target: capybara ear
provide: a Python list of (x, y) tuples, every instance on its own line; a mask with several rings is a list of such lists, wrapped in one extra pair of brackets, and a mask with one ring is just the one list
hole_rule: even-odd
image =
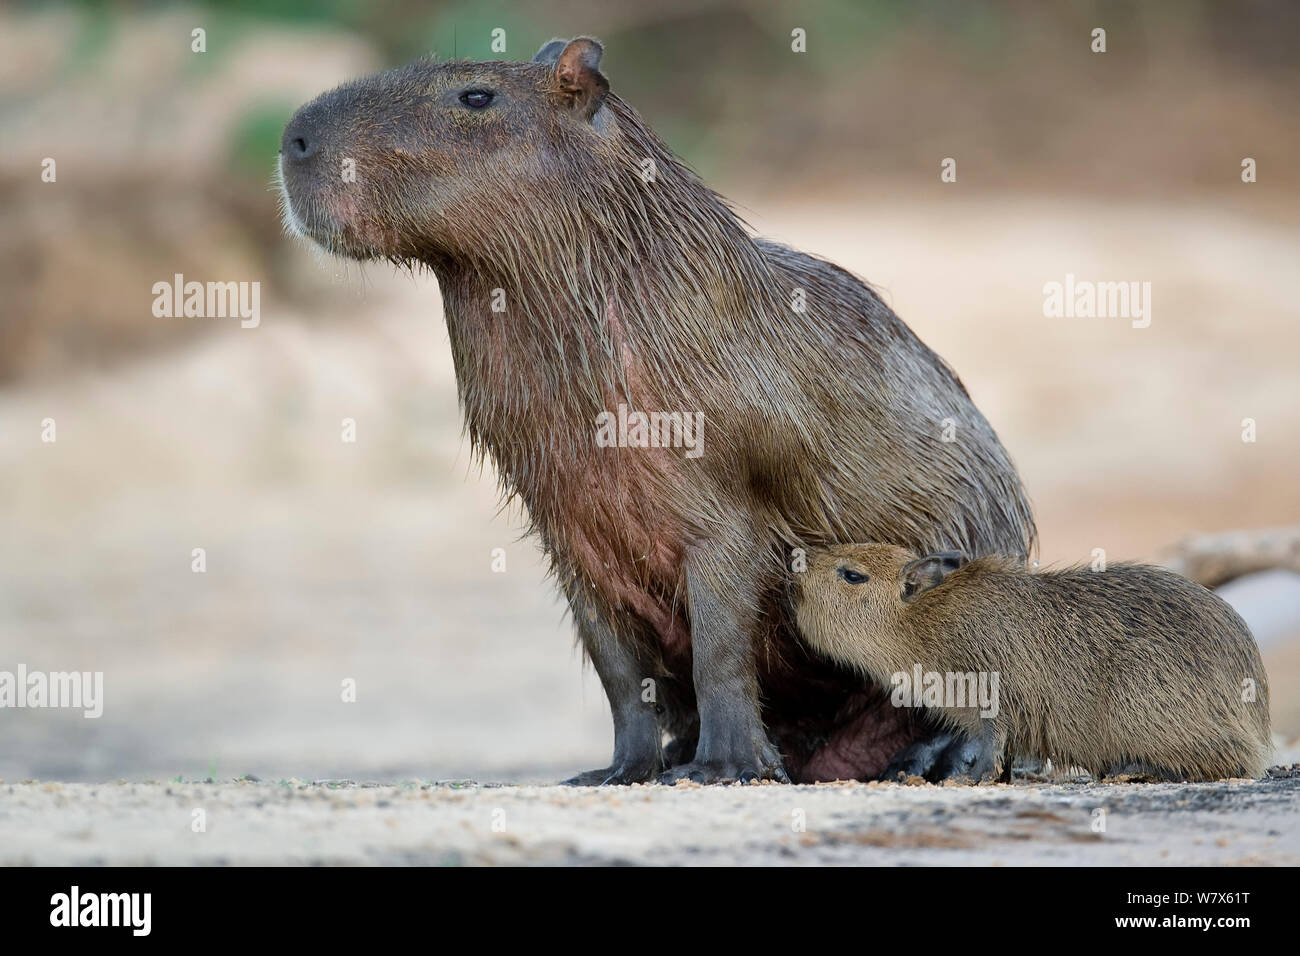
[[(555, 99), (562, 105), (575, 110), (586, 119), (591, 119), (599, 109), (609, 89), (608, 81), (598, 69), (603, 50), (600, 43), (588, 37), (579, 37), (568, 42), (558, 54), (554, 62)], [(554, 45), (554, 41), (538, 53), (539, 58)]]
[(560, 39), (553, 39), (541, 47), (532, 59), (532, 62), (545, 64), (554, 67), (558, 61), (561, 54), (567, 45), (567, 41)]
[(900, 572), (902, 601), (909, 603), (917, 599), (920, 595), (942, 583), (946, 576), (967, 563), (967, 557), (959, 552), (952, 551), (931, 554), (910, 562)]

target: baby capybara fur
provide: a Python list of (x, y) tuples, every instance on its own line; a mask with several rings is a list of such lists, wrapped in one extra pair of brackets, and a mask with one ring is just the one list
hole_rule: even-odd
[(953, 552), (922, 557), (891, 544), (838, 545), (810, 555), (805, 573), (792, 575), (791, 588), (799, 626), (810, 647), (884, 685), (916, 673), (997, 675), (996, 706), (981, 714), (970, 700), (941, 700), (942, 717), (987, 744), (974, 779), (1001, 763), (1004, 780), (1015, 758), (1051, 759), (1058, 766), (1084, 768), (1096, 778), (1128, 770), (1167, 779), (1210, 780), (1262, 776), (1270, 750), (1267, 680), (1255, 642), (1244, 622), (1223, 599), (1169, 570), (1134, 564), (1114, 564), (1104, 570), (1080, 568), (1034, 572), (998, 556), (969, 561)]
[[(1035, 540), (1030, 510), (1009, 457), (955, 375), (864, 283), (831, 263), (752, 236), (727, 204), (672, 154), (599, 72), (600, 44), (583, 38), (548, 43), (531, 62), (423, 62), (344, 85), (301, 108), (284, 131), (280, 165), (288, 227), (334, 254), (429, 267), (440, 283), (466, 429), (477, 452), (493, 460), (505, 495), (521, 499), (571, 608), (579, 637), (609, 696), (615, 730), (614, 761), (572, 783), (696, 780), (872, 778), (923, 729), (887, 706), (883, 693), (801, 647), (782, 593), (787, 556), (795, 546), (869, 539), (894, 540), (922, 550), (950, 548), (1026, 556)], [(696, 449), (599, 443), (598, 416), (622, 407), (636, 412), (701, 415)]]

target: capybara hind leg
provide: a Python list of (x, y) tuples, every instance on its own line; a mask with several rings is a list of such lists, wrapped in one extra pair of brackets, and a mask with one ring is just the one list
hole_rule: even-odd
[(753, 572), (733, 575), (721, 571), (727, 564), (720, 556), (695, 551), (687, 555), (685, 578), (692, 637), (693, 672), (700, 726), (699, 738), (694, 759), (669, 770), (659, 778), (668, 785), (682, 779), (703, 783), (773, 779), (788, 782), (779, 753), (769, 740), (760, 718), (752, 632), (753, 609), (760, 604)]
[(928, 780), (932, 779), (939, 763), (948, 749), (958, 738), (965, 737), (949, 730), (934, 730), (906, 747), (891, 759), (880, 779), (887, 781), (896, 781), (910, 777), (920, 777)]
[(589, 614), (581, 599), (573, 599), (571, 604), (582, 642), (596, 670), (610, 703), (615, 735), (614, 752), (611, 764), (607, 767), (582, 773), (562, 782), (574, 786), (622, 785), (649, 781), (663, 769), (658, 704), (642, 700), (642, 682), (646, 672), (631, 640), (617, 635), (597, 614)]
[(923, 775), (931, 782), (936, 783), (951, 779), (966, 779), (976, 782), (994, 774), (996, 750), (993, 745), (993, 735), (991, 729), (973, 737), (959, 732), (938, 757), (930, 773)]
[(933, 784), (948, 779), (966, 778), (976, 782), (995, 773), (996, 753), (995, 736), (991, 730), (986, 730), (974, 738), (958, 731), (937, 730), (930, 736), (920, 739), (906, 748), (891, 761), (881, 779), (895, 781), (902, 777), (919, 776)]

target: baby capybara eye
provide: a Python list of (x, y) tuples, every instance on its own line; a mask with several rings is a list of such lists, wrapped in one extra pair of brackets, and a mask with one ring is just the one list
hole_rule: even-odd
[(839, 566), (838, 573), (841, 579), (850, 584), (862, 584), (869, 580), (869, 576), (854, 570), (846, 566)]
[(473, 109), (481, 109), (486, 107), (491, 104), (496, 95), (490, 91), (477, 89), (463, 91), (459, 97), (461, 103)]

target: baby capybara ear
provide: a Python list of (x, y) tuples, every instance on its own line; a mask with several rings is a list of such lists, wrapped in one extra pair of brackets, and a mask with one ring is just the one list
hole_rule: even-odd
[(558, 52), (554, 49), (563, 41), (552, 41), (544, 46), (534, 58), (535, 62), (554, 64), (554, 97), (558, 104), (574, 110), (587, 119), (591, 119), (600, 107), (609, 89), (609, 83), (598, 68), (603, 52), (601, 44), (592, 38), (579, 37), (567, 42)]
[(554, 67), (563, 51), (567, 45), (567, 41), (559, 39), (553, 39), (542, 46), (532, 59), (532, 62), (545, 64)]
[(967, 558), (963, 553), (950, 551), (931, 554), (910, 562), (904, 566), (900, 574), (902, 600), (906, 603), (910, 603), (926, 592), (941, 584), (946, 576), (967, 563)]

